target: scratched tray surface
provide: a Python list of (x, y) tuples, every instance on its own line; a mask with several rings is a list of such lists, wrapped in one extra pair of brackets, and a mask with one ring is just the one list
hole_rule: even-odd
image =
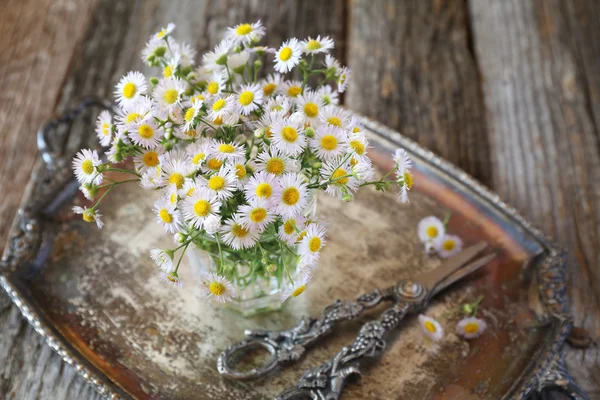
[(336, 298), (347, 299), (439, 265), (439, 260), (426, 256), (416, 234), (417, 221), (430, 214), (442, 218), (447, 211), (453, 211), (448, 230), (461, 236), (467, 244), (485, 238), (501, 255), (473, 278), (458, 284), (440, 295), (426, 312), (439, 319), (460, 304), (485, 294), (481, 315), (489, 324), (489, 330), (480, 338), (470, 341), (460, 340), (453, 331), (458, 315), (445, 316), (446, 335), (437, 346), (425, 341), (414, 315), (406, 319), (391, 337), (384, 355), (364, 367), (362, 380), (348, 385), (345, 398), (378, 399), (407, 398), (440, 398), (483, 399), (512, 398), (528, 391), (534, 376), (561, 341), (560, 326), (539, 301), (538, 270), (550, 249), (543, 239), (500, 205), (492, 202), (473, 182), (460, 183), (464, 176), (393, 133), (371, 123), (372, 158), (380, 171), (391, 167), (390, 152), (400, 143), (410, 148), (417, 164), (410, 205), (401, 205), (394, 194), (363, 189), (352, 203), (342, 203), (325, 195), (318, 198), (318, 212), (328, 220), (328, 244), (311, 284), (303, 295), (289, 303), (282, 312), (246, 319), (213, 308), (202, 296), (197, 285), (198, 276), (185, 261), (181, 269), (185, 288), (178, 290), (160, 281), (158, 271), (148, 255), (150, 248), (172, 245), (172, 239), (154, 222), (150, 211), (154, 198), (136, 185), (125, 185), (111, 195), (102, 208), (106, 225), (101, 231), (70, 213), (73, 204), (86, 204), (71, 182), (57, 196), (64, 201), (56, 211), (50, 211), (39, 225), (43, 239), (34, 261), (25, 262), (10, 273), (5, 273), (5, 281), (46, 329), (44, 333), (69, 361), (73, 363), (105, 393), (114, 397), (149, 399), (235, 398), (240, 399), (268, 399), (296, 383), (304, 370), (327, 360), (342, 347), (351, 343), (361, 324), (377, 315), (377, 311), (358, 321), (342, 324), (340, 330), (317, 346), (295, 367), (285, 368), (257, 382), (231, 382), (218, 375), (215, 361), (222, 350), (241, 339), (245, 328), (285, 329), (294, 326), (302, 315), (316, 315)]

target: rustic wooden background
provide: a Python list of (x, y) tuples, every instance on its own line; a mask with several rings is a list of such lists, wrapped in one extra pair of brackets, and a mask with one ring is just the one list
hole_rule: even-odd
[[(141, 68), (139, 51), (149, 34), (170, 20), (178, 24), (177, 37), (192, 42), (203, 52), (216, 43), (224, 27), (260, 18), (269, 30), (269, 44), (274, 45), (285, 37), (327, 34), (336, 39), (336, 55), (353, 70), (353, 83), (344, 100), (348, 107), (396, 129), (466, 170), (505, 199), (571, 252), (570, 288), (571, 310), (577, 325), (586, 328), (595, 339), (600, 338), (600, 25), (600, 8), (595, 0), (354, 0), (350, 1), (236, 0), (2, 0), (0, 18), (0, 157), (0, 244), (4, 241), (36, 157), (35, 132), (42, 122), (87, 94), (109, 96), (118, 78), (130, 69)], [(95, 399), (100, 398), (72, 368), (62, 362), (25, 321), (4, 293), (0, 293), (0, 399)], [(600, 398), (600, 350), (595, 345), (585, 350), (568, 349), (567, 366), (591, 398)]]

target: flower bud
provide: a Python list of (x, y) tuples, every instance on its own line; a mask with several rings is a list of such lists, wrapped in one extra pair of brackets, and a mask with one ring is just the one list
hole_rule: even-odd
[(187, 76), (192, 70), (191, 67), (187, 66), (189, 67), (185, 67), (181, 69), (181, 73), (183, 76)]
[(277, 265), (275, 264), (271, 264), (266, 267), (266, 271), (270, 274), (274, 274), (277, 270)]
[(227, 63), (227, 54), (224, 54), (216, 60), (216, 64), (218, 65), (225, 66)]
[(313, 163), (312, 168), (316, 169), (320, 169), (322, 167), (322, 163), (317, 161), (318, 162)]
[(158, 84), (159, 80), (159, 79), (155, 77), (151, 77), (149, 80), (152, 85), (154, 86)]
[(254, 68), (257, 69), (261, 68), (263, 64), (261, 60), (256, 60), (254, 63)]
[(241, 65), (233, 69), (234, 72), (241, 75), (242, 74), (244, 73), (245, 68), (245, 64), (243, 65)]
[(162, 57), (165, 55), (166, 51), (166, 47), (162, 46), (158, 46), (154, 51), (153, 55), (157, 57)]
[(257, 128), (254, 132), (254, 137), (258, 138), (262, 138), (265, 134), (265, 130), (262, 128)]
[(173, 135), (173, 129), (174, 128), (170, 127), (165, 130), (165, 138), (167, 139), (171, 139)]
[(179, 243), (183, 243), (187, 240), (187, 236), (180, 232), (177, 232), (175, 235), (175, 241)]
[(316, 132), (315, 131), (312, 127), (307, 127), (305, 130), (305, 136), (309, 138), (313, 138), (314, 137)]

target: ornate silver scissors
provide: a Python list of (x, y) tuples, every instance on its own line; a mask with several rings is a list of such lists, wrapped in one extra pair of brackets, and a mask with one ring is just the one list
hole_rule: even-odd
[[(379, 319), (365, 323), (360, 330), (356, 339), (349, 347), (344, 347), (329, 361), (319, 366), (306, 371), (296, 386), (285, 391), (278, 396), (277, 400), (305, 399), (322, 400), (332, 400), (339, 399), (345, 383), (349, 376), (360, 373), (359, 364), (362, 359), (376, 356), (385, 349), (386, 343), (383, 339), (385, 333), (395, 328), (408, 313), (419, 312), (426, 308), (431, 298), (448, 286), (470, 274), (488, 263), (495, 257), (493, 253), (474, 258), (486, 249), (487, 243), (480, 242), (464, 250), (434, 270), (422, 273), (411, 279), (402, 280), (395, 285), (382, 290), (378, 289), (359, 297), (354, 301), (337, 301), (325, 308), (322, 317), (318, 319), (305, 317), (295, 328), (281, 331), (249, 330), (245, 332), (247, 338), (241, 342), (230, 347), (220, 355), (217, 366), (220, 373), (229, 378), (240, 380), (258, 378), (275, 369), (279, 364), (288, 363), (298, 360), (312, 343), (331, 332), (337, 322), (355, 319), (365, 311), (374, 307), (385, 301), (394, 301), (394, 305), (382, 313)], [(246, 371), (236, 371), (231, 365), (236, 356), (249, 350), (263, 347), (272, 355), (265, 365)]]

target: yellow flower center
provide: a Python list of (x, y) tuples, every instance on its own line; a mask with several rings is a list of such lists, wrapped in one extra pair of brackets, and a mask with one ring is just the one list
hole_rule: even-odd
[(320, 49), (322, 46), (320, 42), (316, 40), (312, 39), (314, 40), (310, 40), (306, 45), (307, 50), (312, 51)]
[(197, 165), (201, 163), (205, 158), (205, 154), (203, 153), (197, 153), (192, 159), (193, 164)]
[(189, 138), (193, 138), (197, 136), (197, 131), (193, 129), (189, 129), (183, 133)]
[(157, 163), (159, 162), (158, 155), (156, 152), (152, 151), (148, 151), (148, 152), (144, 154), (143, 159), (144, 165), (148, 167), (154, 167), (159, 164)]
[(169, 89), (165, 91), (163, 98), (165, 102), (165, 103), (170, 105), (176, 103), (179, 97), (179, 92), (175, 89)]
[(322, 148), (329, 151), (334, 150), (337, 146), (338, 142), (337, 138), (333, 135), (324, 135), (321, 140), (321, 144)]
[(102, 133), (104, 136), (108, 136), (109, 134), (110, 128), (110, 124), (106, 122), (104, 124), (103, 122), (101, 129)]
[(212, 281), (208, 286), (208, 288), (211, 294), (215, 296), (219, 296), (223, 295), (226, 291), (226, 289), (225, 285), (219, 282)]
[(300, 295), (305, 291), (306, 287), (306, 285), (302, 285), (298, 287), (292, 292), (292, 297), (296, 297)]
[(169, 177), (169, 183), (171, 184), (175, 184), (176, 188), (180, 190), (184, 183), (184, 177), (181, 173), (173, 172)]
[(126, 123), (130, 123), (138, 121), (142, 117), (139, 113), (135, 112), (131, 112), (133, 113), (128, 114), (126, 118)]
[(327, 122), (330, 124), (335, 126), (340, 127), (342, 126), (342, 122), (341, 122), (340, 118), (336, 117), (337, 116), (333, 116), (329, 118), (328, 117)]
[(86, 222), (93, 222), (95, 220), (94, 215), (86, 211), (82, 215), (82, 219)]
[(266, 209), (262, 208), (257, 208), (255, 209), (254, 209), (250, 212), (249, 217), (253, 222), (258, 223), (263, 221), (267, 217), (267, 213)]
[(291, 206), (297, 204), (300, 198), (300, 193), (298, 189), (294, 187), (289, 187), (284, 190), (282, 194), (282, 200), (286, 205)]
[(245, 178), (246, 174), (247, 174), (245, 166), (241, 164), (236, 164), (235, 167), (236, 171), (235, 173), (238, 179), (242, 179)]
[(427, 331), (432, 333), (436, 333), (437, 331), (437, 329), (434, 323), (430, 321), (425, 321), (424, 326)]
[(213, 125), (218, 126), (222, 125), (223, 124), (222, 117), (218, 117), (213, 120)]
[(83, 161), (81, 165), (81, 169), (85, 174), (90, 175), (94, 172), (94, 166), (92, 161), (88, 159), (87, 159)]
[(220, 144), (218, 148), (219, 152), (224, 153), (230, 154), (234, 152), (235, 150), (234, 146), (230, 144), (227, 144), (223, 143), (225, 144)]
[(172, 192), (169, 198), (170, 203), (174, 205), (175, 204), (177, 203), (177, 194), (174, 192), (173, 194)]
[(276, 87), (277, 86), (273, 83), (268, 83), (263, 87), (263, 91), (265, 95), (269, 96), (270, 95), (275, 91)]
[(282, 137), (285, 141), (289, 143), (293, 143), (297, 141), (298, 135), (297, 130), (291, 127), (287, 126), (282, 129)]
[(452, 240), (446, 240), (443, 244), (442, 246), (444, 250), (449, 251), (453, 250), (455, 247), (456, 246), (454, 241)]
[(254, 99), (254, 93), (250, 91), (245, 91), (241, 93), (239, 97), (239, 101), (242, 106), (246, 106), (250, 104), (251, 104)]
[(216, 175), (214, 176), (213, 176), (209, 179), (207, 184), (209, 188), (215, 191), (217, 191), (222, 190), (225, 186), (225, 180), (220, 176)]
[(137, 87), (134, 83), (130, 82), (129, 82), (123, 86), (123, 96), (128, 99), (130, 99), (134, 97), (137, 91)]
[(302, 88), (299, 86), (290, 86), (287, 91), (288, 95), (291, 97), (296, 97), (302, 92)]
[(351, 147), (356, 153), (357, 154), (361, 156), (364, 155), (365, 151), (365, 146), (361, 141), (357, 140), (351, 140), (349, 144), (350, 144)]
[(283, 230), (285, 234), (290, 235), (295, 231), (296, 222), (294, 219), (290, 219), (284, 223)]
[(248, 235), (249, 231), (242, 226), (236, 223), (232, 226), (232, 230), (231, 231), (233, 235), (237, 237), (242, 238)]
[(434, 238), (438, 236), (438, 231), (437, 227), (433, 226), (429, 226), (426, 230), (426, 235), (430, 238)]
[(349, 161), (351, 166), (355, 166), (360, 162), (357, 159), (353, 158), (352, 157)]
[(413, 177), (411, 173), (407, 171), (407, 172), (404, 173), (404, 182), (409, 189), (412, 188), (414, 182)]
[(160, 210), (159, 215), (160, 218), (163, 222), (168, 223), (172, 223), (173, 219), (172, 215), (168, 212), (168, 210), (163, 208), (163, 209)]
[(318, 111), (318, 107), (315, 103), (309, 102), (304, 105), (304, 114), (311, 118), (315, 118), (318, 114), (319, 110)]
[(166, 31), (167, 30), (163, 29), (157, 33), (156, 36), (156, 37), (160, 39), (161, 38), (162, 38), (166, 35)]
[(256, 193), (257, 197), (266, 198), (267, 198), (271, 197), (272, 193), (272, 188), (270, 184), (266, 183), (260, 183), (256, 188)]
[(179, 282), (179, 278), (177, 276), (169, 274), (167, 277), (167, 278), (170, 282), (177, 283)]
[(479, 330), (479, 325), (475, 322), (470, 322), (466, 324), (465, 324), (463, 329), (465, 333), (470, 334), (477, 333)]
[(280, 52), (280, 60), (284, 61), (288, 61), (292, 56), (293, 52), (291, 48), (289, 47), (284, 47)]
[(252, 32), (252, 28), (250, 24), (247, 23), (239, 25), (236, 29), (236, 34), (240, 36), (246, 35)]
[(357, 133), (361, 131), (359, 127), (354, 127), (352, 130), (353, 133)]
[(320, 238), (315, 236), (316, 237), (311, 238), (308, 245), (309, 250), (314, 253), (318, 252), (321, 248), (321, 240)]
[(202, 199), (197, 201), (196, 202), (193, 207), (194, 212), (197, 216), (202, 217), (209, 215), (211, 208), (209, 201)]
[(154, 135), (154, 130), (150, 125), (146, 124), (143, 124), (138, 127), (138, 132), (140, 136), (141, 137), (145, 139), (151, 139)]
[(334, 182), (335, 184), (340, 185), (346, 185), (350, 179), (345, 175), (349, 175), (347, 171), (341, 168), (338, 168), (334, 173), (331, 178)]
[(302, 231), (298, 236), (296, 240), (296, 242), (300, 242), (307, 234), (307, 232), (306, 231)]
[(270, 131), (270, 126), (267, 126), (265, 129), (265, 136), (270, 139), (271, 138), (273, 134), (271, 130)]
[(219, 86), (218, 82), (212, 81), (214, 82), (210, 82), (207, 87), (207, 90), (209, 94), (214, 95), (218, 92), (219, 88)]
[(219, 99), (213, 104), (212, 109), (213, 111), (217, 112), (221, 110), (225, 107), (226, 103), (224, 99)]
[(184, 116), (186, 122), (190, 122), (194, 117), (195, 113), (196, 110), (192, 107), (190, 107), (186, 112)]
[(211, 159), (207, 161), (207, 167), (210, 169), (215, 171), (220, 169), (223, 163), (223, 162), (215, 158), (211, 158)]
[(163, 70), (163, 76), (164, 78), (168, 78), (172, 76), (173, 71), (171, 66), (167, 65)]
[(279, 158), (272, 158), (267, 161), (266, 166), (266, 170), (267, 172), (272, 174), (279, 175), (283, 173), (285, 168), (285, 164), (283, 160)]
[(195, 192), (195, 188), (193, 187), (192, 187), (188, 189), (185, 195), (187, 196), (185, 197), (189, 197), (192, 196)]

